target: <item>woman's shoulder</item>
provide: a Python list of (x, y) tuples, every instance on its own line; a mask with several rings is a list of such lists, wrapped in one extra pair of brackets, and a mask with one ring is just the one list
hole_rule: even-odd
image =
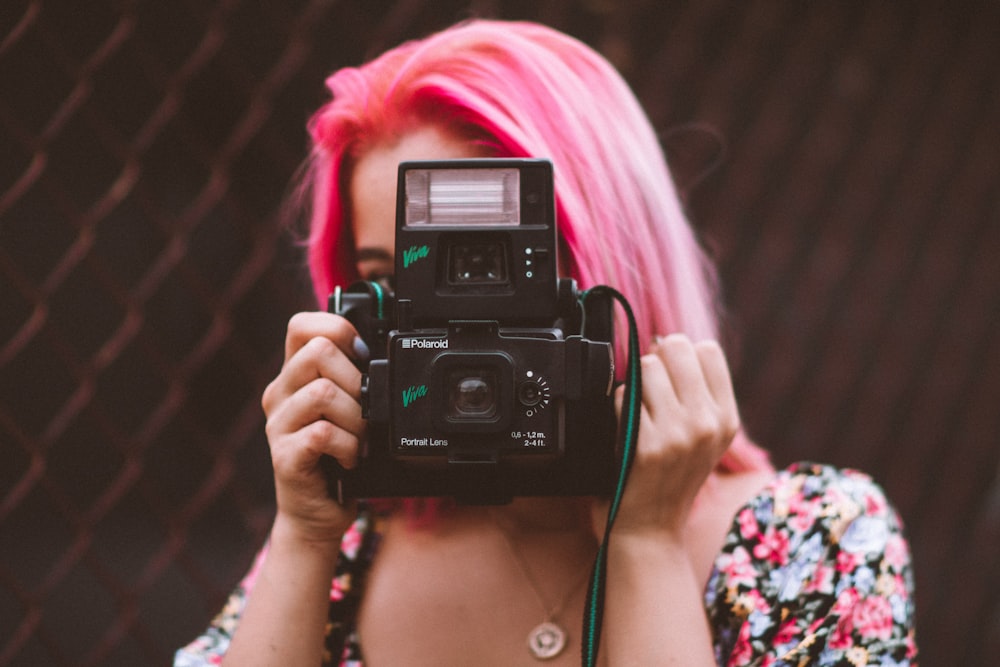
[(859, 518), (862, 525), (875, 521), (897, 524), (899, 518), (883, 490), (871, 476), (858, 470), (811, 462), (797, 462), (775, 473), (771, 482), (749, 501), (737, 516), (737, 525), (741, 516), (748, 520), (752, 514), (759, 524), (766, 526), (788, 525), (798, 532), (805, 532), (810, 526), (826, 528), (832, 535), (838, 542)]
[(901, 521), (882, 488), (867, 474), (857, 470), (810, 462), (799, 462), (776, 472), (771, 481), (736, 513), (722, 554), (734, 553), (741, 549), (763, 564), (781, 565), (800, 557), (814, 558), (812, 551), (819, 550), (829, 555), (833, 551), (851, 553), (881, 553), (890, 550), (904, 548)]
[(859, 471), (802, 461), (777, 472), (766, 486), (737, 512), (706, 591), (705, 602), (715, 629), (719, 654), (737, 657), (730, 664), (750, 664), (756, 656), (786, 657), (794, 664), (807, 655), (843, 656), (860, 649), (904, 663), (916, 653), (911, 629), (914, 616), (912, 570), (909, 551), (898, 515), (879, 485), (868, 475)]

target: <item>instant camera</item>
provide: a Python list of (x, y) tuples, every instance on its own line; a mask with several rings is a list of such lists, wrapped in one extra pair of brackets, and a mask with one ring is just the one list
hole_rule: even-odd
[(326, 456), (331, 494), (338, 499), (390, 497), (452, 497), (469, 504), (501, 504), (516, 496), (607, 495), (612, 489), (617, 463), (616, 428), (611, 391), (614, 379), (612, 306), (608, 299), (582, 299), (574, 280), (558, 277), (552, 163), (533, 159), (478, 159), (472, 160), (406, 162), (399, 164), (396, 209), (394, 292), (376, 283), (360, 282), (331, 295), (329, 309), (352, 322), (373, 354), (362, 368), (362, 409), (369, 429), (355, 468), (346, 471)]

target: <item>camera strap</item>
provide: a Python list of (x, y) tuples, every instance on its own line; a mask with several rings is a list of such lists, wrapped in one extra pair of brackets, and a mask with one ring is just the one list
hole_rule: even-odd
[(601, 285), (584, 291), (579, 300), (585, 317), (587, 298), (599, 295), (613, 298), (621, 305), (626, 315), (628, 326), (628, 339), (622, 415), (623, 421), (620, 430), (622, 456), (615, 489), (610, 504), (604, 535), (595, 560), (585, 606), (582, 648), (582, 664), (587, 667), (596, 665), (602, 627), (606, 577), (607, 552), (611, 531), (616, 517), (635, 453), (641, 410), (641, 381), (638, 333), (634, 314), (625, 297), (615, 289)]

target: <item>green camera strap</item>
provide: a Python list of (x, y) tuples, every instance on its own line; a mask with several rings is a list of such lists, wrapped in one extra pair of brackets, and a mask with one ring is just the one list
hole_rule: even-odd
[(376, 317), (379, 319), (384, 319), (384, 303), (385, 299), (383, 286), (377, 282), (373, 281), (367, 281), (367, 283), (373, 292), (376, 299)]
[(606, 577), (606, 563), (609, 540), (635, 453), (641, 410), (641, 375), (639, 367), (639, 345), (637, 327), (634, 315), (625, 297), (615, 289), (605, 286), (596, 286), (584, 292), (580, 298), (581, 306), (586, 314), (586, 300), (593, 295), (607, 295), (620, 303), (626, 315), (628, 324), (628, 341), (623, 403), (623, 423), (620, 431), (622, 439), (622, 458), (615, 490), (611, 499), (604, 535), (595, 560), (585, 607), (582, 648), (582, 664), (586, 667), (592, 667), (596, 664), (602, 627)]

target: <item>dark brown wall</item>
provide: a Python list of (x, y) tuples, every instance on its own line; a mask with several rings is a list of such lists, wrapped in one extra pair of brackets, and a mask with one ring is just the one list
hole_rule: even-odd
[(615, 62), (634, 86), (663, 138), (696, 226), (719, 261), (729, 312), (730, 348), (746, 424), (779, 465), (806, 458), (866, 469), (884, 484), (906, 520), (916, 557), (923, 664), (994, 664), (1000, 659), (998, 442), (1000, 379), (1000, 4), (988, 2), (638, 0), (633, 2), (361, 0), (94, 2), (4, 0), (0, 25), (0, 665), (159, 664), (208, 622), (269, 527), (272, 492), (258, 396), (280, 363), (284, 322), (311, 301), (298, 250), (277, 219), (287, 186), (305, 151), (304, 120), (324, 98), (324, 75), (410, 37), (473, 14), (543, 21), (586, 40)]

